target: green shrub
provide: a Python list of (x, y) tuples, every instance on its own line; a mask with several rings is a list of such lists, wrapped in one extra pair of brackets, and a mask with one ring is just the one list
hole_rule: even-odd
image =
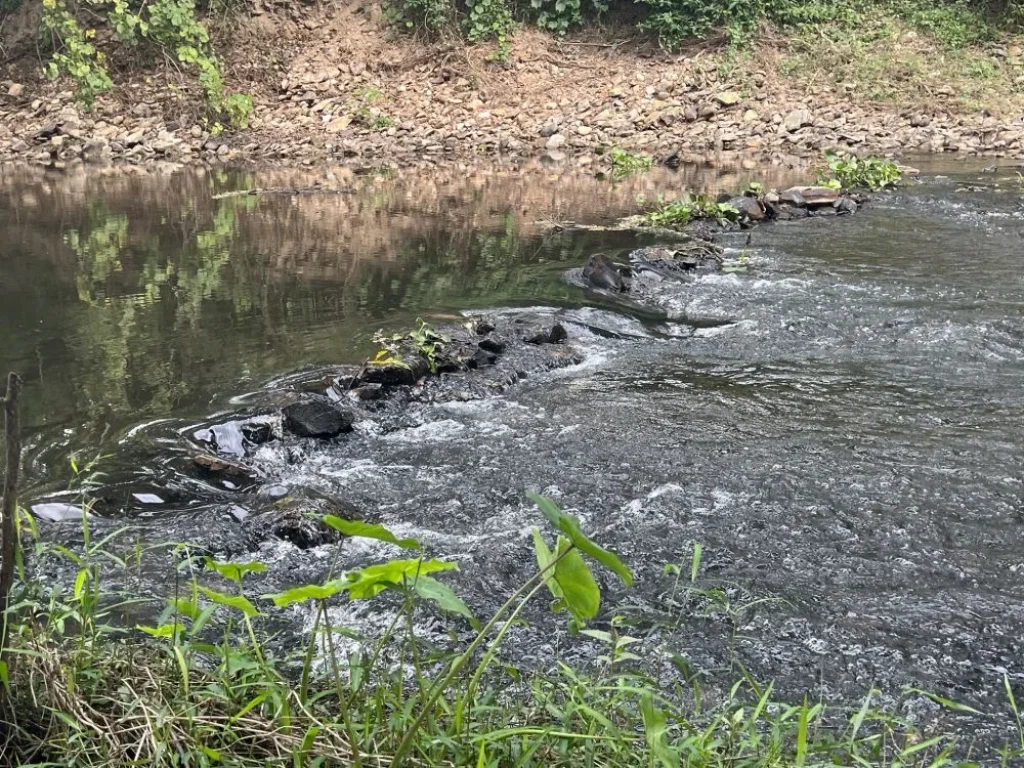
[(640, 23), (641, 28), (655, 33), (664, 47), (673, 49), (686, 40), (707, 37), (710, 33), (725, 29), (732, 41), (739, 42), (753, 32), (766, 14), (766, 1), (760, 0), (637, 0), (649, 9), (649, 14)]
[(468, 0), (467, 6), (469, 11), (463, 23), (463, 27), (467, 38), (471, 42), (477, 42), (490, 39), (505, 40), (515, 25), (512, 8), (507, 0)]
[(99, 0), (43, 0), (42, 27), (55, 41), (54, 51), (47, 69), (51, 78), (67, 76), (76, 84), (76, 96), (85, 106), (91, 106), (96, 95), (112, 87), (104, 53), (95, 46), (96, 29), (84, 26), (79, 19), (103, 14), (119, 43), (131, 48), (147, 46), (159, 51), (172, 52), (178, 62), (195, 68), (209, 110), (216, 115), (223, 115), (235, 127), (246, 127), (253, 108), (252, 99), (244, 94), (226, 94), (220, 64), (212, 48), (207, 30), (197, 17), (194, 0), (158, 0), (148, 3), (137, 0), (115, 0), (112, 4)]
[(735, 221), (739, 218), (739, 213), (730, 203), (720, 203), (714, 198), (703, 192), (671, 201), (659, 200), (655, 209), (644, 214), (644, 219), (649, 226), (668, 228), (681, 228), (691, 221), (702, 220), (711, 220), (720, 223)]
[(652, 168), (653, 160), (649, 155), (633, 154), (615, 146), (610, 152), (613, 176), (618, 179), (631, 175), (648, 171)]
[(456, 18), (455, 10), (451, 0), (386, 0), (385, 7), (386, 16), (393, 25), (411, 31), (425, 31), (432, 34), (439, 33), (453, 24)]
[(818, 177), (821, 183), (845, 190), (864, 188), (874, 191), (896, 186), (903, 174), (897, 165), (882, 158), (873, 157), (861, 158), (853, 156), (844, 159), (832, 153), (826, 153), (827, 169), (819, 170)]

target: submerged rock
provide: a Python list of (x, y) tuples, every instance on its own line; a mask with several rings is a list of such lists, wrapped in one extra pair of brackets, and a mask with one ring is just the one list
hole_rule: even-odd
[(246, 455), (248, 446), (260, 445), (273, 439), (273, 431), (271, 426), (268, 422), (253, 420), (249, 421), (231, 421), (220, 424), (196, 431), (193, 436), (197, 440), (219, 455), (235, 458), (242, 458)]
[(296, 436), (328, 439), (352, 430), (355, 416), (349, 411), (340, 408), (327, 400), (311, 400), (291, 404), (282, 409), (285, 428)]
[(252, 480), (256, 478), (255, 470), (239, 462), (222, 457), (203, 453), (199, 453), (192, 456), (193, 463), (201, 469), (212, 474), (225, 475), (231, 477)]
[(701, 267), (711, 267), (716, 268), (721, 264), (723, 251), (712, 243), (698, 241), (684, 249), (665, 247), (655, 247), (636, 249), (628, 255), (634, 273), (652, 272), (664, 277), (673, 277), (678, 278)]
[(358, 378), (361, 382), (391, 386), (413, 385), (430, 371), (429, 363), (416, 349), (400, 355), (391, 356), (379, 361), (370, 361)]
[(549, 327), (527, 331), (523, 338), (526, 343), (535, 345), (559, 343), (565, 341), (568, 337), (566, 329), (560, 323), (556, 323)]
[(506, 349), (507, 343), (499, 338), (490, 337), (492, 338), (485, 338), (478, 343), (478, 349), (497, 355), (503, 353)]
[(333, 514), (348, 519), (361, 517), (351, 509), (345, 508), (330, 500), (308, 496), (292, 496), (276, 500), (272, 503), (245, 516), (242, 522), (249, 546), (255, 549), (270, 538), (289, 542), (301, 550), (341, 541), (341, 535), (321, 520), (324, 514)]
[(242, 424), (240, 428), (243, 435), (247, 441), (254, 445), (260, 445), (271, 441), (274, 437), (272, 428), (270, 424), (266, 422), (256, 421), (251, 421)]
[(30, 507), (32, 514), (39, 519), (50, 522), (80, 521), (86, 513), (84, 506), (60, 502), (50, 502), (46, 503), (36, 504)]
[(372, 401), (381, 399), (384, 395), (384, 389), (382, 384), (376, 383), (368, 383), (350, 390), (349, 396), (355, 400), (360, 401)]
[(596, 288), (618, 292), (624, 292), (627, 288), (625, 282), (616, 265), (606, 256), (602, 254), (594, 254), (588, 261), (582, 273), (584, 279), (591, 285)]

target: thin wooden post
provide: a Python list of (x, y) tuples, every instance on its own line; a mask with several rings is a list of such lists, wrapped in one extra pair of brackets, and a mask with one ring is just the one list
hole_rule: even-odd
[[(0, 661), (6, 660), (9, 617), (7, 611), (14, 579), (15, 567), (19, 542), (16, 529), (17, 487), (21, 453), (20, 430), (18, 412), (18, 400), (22, 383), (20, 378), (13, 372), (8, 375), (6, 394), (4, 400), (6, 455), (6, 468), (3, 486), (0, 527)], [(0, 688), (0, 698), (4, 694)]]

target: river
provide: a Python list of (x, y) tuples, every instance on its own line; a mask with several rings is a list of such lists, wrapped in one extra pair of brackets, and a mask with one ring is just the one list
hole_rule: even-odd
[[(709, 676), (743, 667), (787, 696), (854, 702), (873, 686), (910, 717), (933, 715), (928, 699), (899, 696), (906, 687), (926, 689), (981, 709), (972, 731), (1002, 739), (1007, 710), (1002, 676), (1024, 697), (1024, 551), (1021, 546), (1024, 400), (1024, 207), (1015, 171), (936, 161), (897, 192), (879, 194), (855, 216), (770, 224), (722, 240), (747, 271), (706, 274), (641, 310), (583, 290), (564, 278), (594, 251), (624, 252), (636, 244), (624, 235), (549, 233), (546, 221), (608, 222), (636, 210), (636, 199), (695, 187), (735, 189), (754, 179), (777, 185), (807, 179), (802, 170), (660, 172), (615, 183), (542, 169), (526, 174), (456, 171), (434, 177), (183, 171), (53, 175), (5, 170), (0, 181), (0, 367), (25, 376), (26, 501), (56, 499), (80, 468), (102, 453), (92, 490), (100, 524), (129, 524), (154, 536), (207, 540), (236, 523), (231, 511), (256, 492), (230, 492), (185, 471), (183, 435), (251, 407), (264, 391), (367, 357), (375, 330), (409, 328), (418, 316), (441, 324), (466, 312), (536, 308), (559, 315), (585, 358), (579, 365), (530, 377), (492, 399), (415, 405), (403, 426), (382, 431), (363, 423), (351, 439), (328, 445), (268, 444), (253, 457), (268, 484), (311, 489), (363, 510), (463, 566), (456, 586), (477, 611), (492, 609), (531, 572), (528, 528), (540, 520), (524, 491), (543, 491), (580, 518), (586, 530), (621, 554), (639, 576), (633, 591), (608, 586), (605, 620), (616, 611)], [(695, 542), (704, 548), (698, 586), (724, 595), (717, 608), (703, 599), (681, 608), (662, 567), (675, 562), (688, 574)], [(513, 639), (521, 659), (586, 658), (592, 646), (525, 630)], [(323, 556), (282, 546), (256, 553), (278, 563), (268, 578), (287, 582), (324, 571)], [(213, 197), (239, 188), (308, 185), (314, 177), (329, 188), (316, 194)], [(365, 605), (341, 618), (370, 632), (380, 619)], [(350, 562), (366, 561), (376, 550), (349, 548)]]

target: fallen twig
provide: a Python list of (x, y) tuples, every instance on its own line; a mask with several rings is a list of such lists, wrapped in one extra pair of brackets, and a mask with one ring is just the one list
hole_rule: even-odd
[(283, 187), (277, 188), (258, 188), (225, 192), (213, 195), (211, 199), (218, 200), (237, 197), (267, 195), (298, 195), (321, 194), (341, 194), (353, 191), (346, 187), (337, 188), (318, 186), (304, 188)]

